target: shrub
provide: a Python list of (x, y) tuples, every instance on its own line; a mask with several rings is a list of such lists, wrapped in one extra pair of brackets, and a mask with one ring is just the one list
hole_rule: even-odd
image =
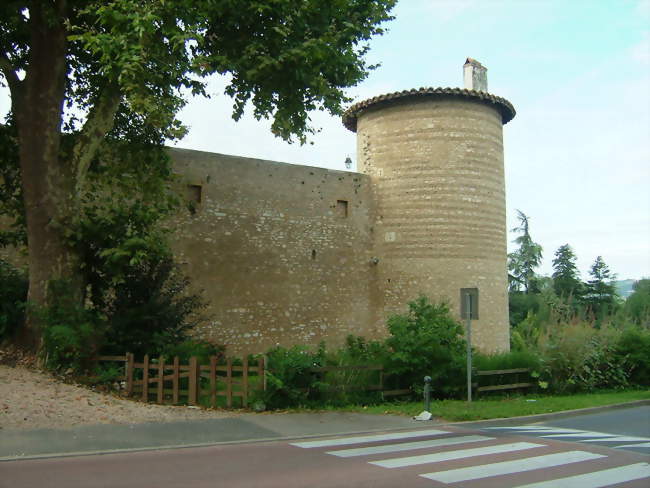
[(448, 305), (444, 303), (431, 304), (426, 297), (422, 296), (408, 304), (409, 309), (407, 314), (391, 316), (388, 321), (389, 337), (385, 340), (390, 352), (386, 365), (386, 370), (397, 375), (401, 384), (410, 386), (416, 393), (423, 389), (423, 378), (427, 375), (432, 377), (432, 391), (434, 396), (439, 397), (459, 396), (464, 389), (466, 370), (466, 342), (462, 337), (464, 328), (451, 316)]
[(559, 392), (567, 392), (605, 388), (619, 388), (627, 386), (628, 373), (622, 358), (616, 355), (616, 348), (621, 332), (611, 327), (594, 328), (591, 324), (584, 322), (552, 324), (545, 335), (540, 337), (539, 352), (541, 356), (541, 380), (547, 382), (551, 390)]
[(160, 353), (168, 360), (178, 355), (180, 362), (188, 362), (191, 357), (197, 357), (199, 364), (208, 364), (210, 356), (223, 356), (225, 350), (225, 346), (216, 344), (202, 340), (189, 339), (177, 344), (170, 343), (164, 344), (160, 347)]
[(0, 259), (0, 340), (11, 337), (23, 324), (25, 319), (25, 304), (27, 299), (28, 285), (28, 280), (25, 272)]
[(650, 329), (638, 327), (629, 327), (623, 331), (615, 348), (615, 354), (619, 361), (624, 363), (629, 374), (629, 379), (630, 383), (638, 386), (650, 387)]
[(325, 351), (322, 345), (316, 353), (310, 352), (306, 347), (296, 346), (289, 348), (278, 346), (267, 351), (267, 367), (266, 376), (267, 388), (265, 392), (261, 393), (258, 399), (264, 402), (267, 408), (283, 408), (304, 405), (308, 403), (309, 394), (313, 391), (317, 391), (319, 387), (317, 375), (311, 374), (309, 370), (314, 367), (319, 367), (325, 364)]
[(123, 282), (116, 284), (113, 289), (107, 292), (106, 304), (103, 309), (108, 323), (104, 352), (120, 354), (128, 351), (140, 356), (148, 354), (153, 356), (165, 353), (168, 348), (188, 340), (188, 331), (203, 319), (199, 312), (206, 306), (199, 295), (188, 293), (189, 279), (181, 274), (171, 257), (167, 256), (162, 258), (157, 257), (129, 268)]

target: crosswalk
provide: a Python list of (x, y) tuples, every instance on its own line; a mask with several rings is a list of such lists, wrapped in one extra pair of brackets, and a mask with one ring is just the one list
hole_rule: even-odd
[(522, 426), (511, 426), (489, 427), (482, 429), (487, 430), (507, 432), (514, 434), (526, 435), (559, 440), (567, 440), (590, 444), (597, 444), (619, 449), (629, 449), (648, 452), (650, 448), (650, 438), (634, 436), (627, 436), (593, 431), (536, 425), (526, 425)]
[[(328, 456), (357, 459), (374, 466), (386, 469), (415, 469), (418, 476), (436, 482), (432, 486), (452, 485), (461, 486), (466, 482), (474, 482), (488, 479), (499, 486), (511, 488), (594, 488), (641, 480), (644, 487), (646, 478), (650, 485), (650, 464), (643, 462), (629, 462), (622, 458), (610, 459), (606, 453), (570, 448), (558, 452), (558, 445), (547, 442), (541, 435), (550, 435), (538, 428), (535, 442), (515, 441), (510, 437), (483, 435), (470, 432), (462, 433), (438, 429), (426, 429), (417, 431), (355, 436), (346, 436), (329, 439), (295, 442), (290, 445), (304, 449), (315, 449)], [(544, 474), (543, 481), (533, 477), (534, 482), (526, 484), (526, 480), (518, 475), (522, 473), (534, 473), (542, 470)], [(564, 434), (578, 434), (574, 432), (564, 431)], [(505, 483), (499, 485), (502, 476)]]

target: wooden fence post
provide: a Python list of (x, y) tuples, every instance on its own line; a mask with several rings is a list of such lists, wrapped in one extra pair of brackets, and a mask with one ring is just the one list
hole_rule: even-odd
[(148, 354), (145, 354), (143, 362), (143, 378), (142, 401), (144, 402), (148, 402), (149, 378), (149, 358)]
[(175, 355), (173, 364), (172, 391), (172, 400), (173, 404), (179, 404), (179, 376), (180, 372), (179, 357)]
[(157, 403), (162, 404), (164, 400), (164, 364), (165, 366), (164, 356), (161, 355), (159, 358), (158, 369), (158, 380), (157, 399)]
[(259, 369), (258, 374), (261, 375), (262, 379), (262, 390), (265, 391), (267, 390), (266, 372), (267, 364), (267, 359), (266, 355), (264, 355), (260, 358), (259, 363)]
[(232, 359), (228, 357), (227, 362), (227, 379), (226, 377), (227, 385), (227, 407), (230, 408), (232, 407)]
[(243, 361), (242, 380), (242, 407), (247, 407), (248, 401), (248, 380), (249, 366), (248, 357), (245, 357)]
[(217, 377), (216, 373), (217, 361), (217, 356), (210, 356), (210, 396), (211, 406), (216, 409), (217, 403)]
[(126, 395), (131, 396), (133, 392), (133, 386), (134, 364), (134, 357), (133, 353), (126, 353), (126, 369), (125, 373), (126, 389)]
[(188, 403), (191, 405), (196, 405), (198, 402), (198, 392), (199, 370), (197, 356), (190, 357), (189, 366), (189, 382)]

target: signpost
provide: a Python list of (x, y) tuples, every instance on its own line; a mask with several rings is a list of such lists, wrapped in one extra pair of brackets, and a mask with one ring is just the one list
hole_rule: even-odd
[(468, 402), (472, 402), (472, 357), (471, 324), (471, 319), (478, 319), (478, 288), (461, 288), (460, 292), (461, 316), (466, 318), (466, 330), (467, 352), (467, 396)]

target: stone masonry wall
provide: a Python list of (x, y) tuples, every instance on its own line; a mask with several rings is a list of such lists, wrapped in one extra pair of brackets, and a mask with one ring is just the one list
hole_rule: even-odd
[(210, 325), (195, 331), (197, 336), (226, 344), (231, 354), (261, 352), (275, 345), (308, 344), (315, 345), (322, 340), (331, 345), (340, 345), (348, 334), (376, 337), (383, 334), (383, 329), (372, 316), (377, 267), (372, 264), (372, 231), (370, 223), (373, 206), (368, 177), (360, 174), (186, 150), (169, 149), (176, 172), (182, 175), (188, 199), (194, 202), (195, 214), (185, 212), (178, 219), (173, 246), (178, 259), (197, 288), (203, 289), (209, 304)]
[(506, 249), (505, 192), (501, 114), (493, 107), (480, 101), (459, 98), (435, 99), (419, 97), (368, 108), (357, 117), (358, 163), (361, 172), (371, 177), (376, 210), (375, 231), (375, 252), (379, 260), (378, 277), (383, 294), (379, 322), (390, 314), (404, 310), (404, 304), (423, 293), (434, 300), (447, 299), (454, 313), (459, 316), (460, 288), (479, 288), (479, 320), (473, 322), (473, 343), (484, 351), (508, 350), (509, 344)]

